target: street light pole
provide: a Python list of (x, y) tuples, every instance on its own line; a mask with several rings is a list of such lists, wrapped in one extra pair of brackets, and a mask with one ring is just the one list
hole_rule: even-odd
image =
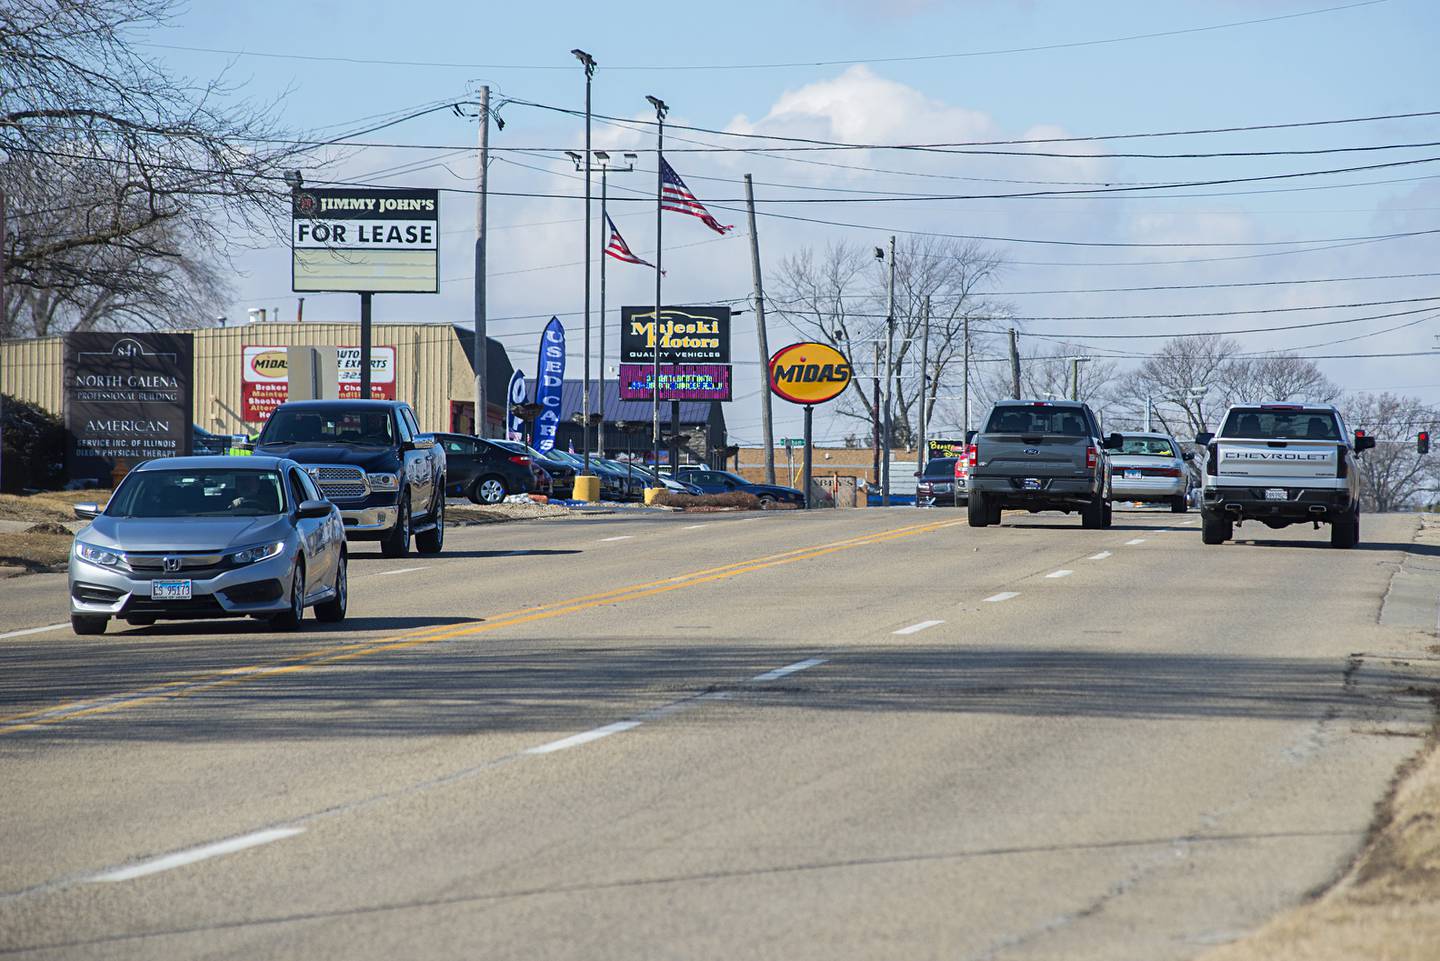
[(659, 455), (661, 443), (660, 410), (660, 350), (663, 265), (662, 223), (663, 183), (663, 143), (664, 121), (669, 109), (665, 101), (648, 94), (645, 99), (655, 108), (657, 120), (656, 216), (656, 245), (654, 327), (652, 365), (652, 427), (653, 465), (657, 487), (660, 483), (660, 468)]
[(583, 473), (586, 477), (591, 476), (590, 459), (590, 370), (591, 308), (591, 199), (592, 85), (596, 62), (591, 55), (580, 49), (572, 49), (572, 53), (583, 65), (585, 76), (585, 144), (584, 167), (585, 189), (584, 242), (584, 314), (582, 400), (582, 427)]
[[(928, 461), (927, 415), (928, 357), (928, 345), (930, 329), (930, 298), (927, 294), (922, 303), (923, 326), (921, 370), (919, 405), (919, 442), (917, 446), (917, 470), (923, 474)], [(918, 491), (915, 505), (919, 506)]]
[(896, 240), (893, 234), (889, 242), (889, 277), (886, 322), (886, 342), (883, 433), (884, 458), (882, 462), (882, 506), (888, 507), (890, 503), (890, 464), (893, 426), (892, 421), (893, 369), (895, 315), (895, 252)]

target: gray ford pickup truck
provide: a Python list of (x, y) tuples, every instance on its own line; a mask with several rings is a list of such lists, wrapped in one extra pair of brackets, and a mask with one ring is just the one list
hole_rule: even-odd
[(1112, 515), (1109, 451), (1120, 446), (1120, 434), (1103, 439), (1097, 419), (1087, 404), (1075, 401), (1008, 400), (997, 403), (990, 412), (984, 426), (967, 447), (968, 524), (975, 528), (1000, 523), (1002, 509), (1049, 510), (1080, 513), (1085, 528), (1109, 528)]

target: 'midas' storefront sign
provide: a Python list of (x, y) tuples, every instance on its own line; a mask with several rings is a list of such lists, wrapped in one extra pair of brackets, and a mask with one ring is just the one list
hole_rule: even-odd
[(187, 455), (191, 452), (193, 360), (193, 336), (189, 334), (83, 332), (66, 334), (64, 376), (68, 471), (71, 477), (107, 476), (118, 460), (132, 463), (158, 457)]
[[(288, 400), (287, 348), (283, 346), (262, 346), (248, 345), (243, 347), (242, 416), (247, 423), (263, 424), (278, 405)], [(395, 400), (396, 350), (394, 346), (373, 346), (371, 356), (371, 399)], [(341, 399), (356, 399), (360, 397), (360, 347), (342, 346), (337, 348), (339, 393)]]

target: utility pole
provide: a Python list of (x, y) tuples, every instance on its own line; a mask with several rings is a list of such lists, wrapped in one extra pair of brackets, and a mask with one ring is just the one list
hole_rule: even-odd
[(889, 274), (886, 325), (886, 345), (883, 424), (882, 437), (884, 448), (884, 457), (882, 461), (882, 506), (888, 507), (890, 503), (890, 470), (891, 448), (893, 441), (892, 404), (894, 371), (893, 366), (895, 319), (894, 291), (895, 285), (895, 236), (891, 235), (889, 243)]
[(652, 398), (652, 426), (653, 466), (657, 486), (659, 486), (660, 468), (661, 423), (660, 418), (660, 350), (662, 307), (663, 251), (662, 237), (663, 171), (664, 167), (663, 150), (664, 120), (668, 112), (668, 105), (658, 98), (647, 94), (646, 98), (655, 109), (657, 120), (656, 216), (656, 244), (654, 330), (652, 370), (653, 381)]
[(488, 366), (486, 299), (486, 207), (488, 167), (489, 85), (481, 85), (479, 89), (479, 106), (478, 161), (476, 207), (476, 229), (474, 249), (473, 309), (474, 407), (474, 433), (480, 437), (488, 437), (486, 410), (485, 380)]
[[(751, 249), (752, 273), (758, 347), (761, 363), (768, 364), (769, 357), (761, 267), (759, 251), (752, 178), (747, 172), (744, 176)], [(761, 409), (765, 470), (765, 483), (775, 485), (775, 471), (771, 392), (768, 388), (768, 374), (767, 385), (761, 392)]]
[(1145, 423), (1145, 432), (1152, 432), (1153, 395), (1147, 393), (1146, 398)]
[(872, 382), (872, 429), (873, 473), (876, 483), (880, 478), (881, 425), (880, 406), (880, 345), (878, 340), (873, 343)]
[(583, 476), (592, 476), (590, 464), (591, 397), (590, 384), (591, 296), (591, 224), (592, 202), (591, 166), (592, 158), (592, 86), (596, 63), (592, 56), (580, 49), (573, 49), (571, 54), (583, 64), (585, 76), (585, 146), (584, 157), (585, 203), (583, 252), (584, 256), (584, 328), (583, 339), (582, 424)]
[(1015, 399), (1019, 399), (1021, 395), (1021, 383), (1020, 362), (1018, 348), (1018, 334), (1016, 328), (1009, 328), (1009, 346), (1012, 374), (1012, 394)]
[(970, 320), (967, 313), (963, 319), (963, 349), (962, 400), (964, 435), (967, 444), (971, 421), (970, 402), (970, 352), (971, 348), (970, 335)]
[[(918, 424), (919, 428), (919, 441), (917, 453), (917, 471), (924, 473), (928, 456), (927, 420), (928, 346), (930, 327), (930, 298), (927, 294), (923, 301), (922, 308), (923, 325), (922, 344), (921, 375)], [(918, 493), (915, 504), (919, 506)]]

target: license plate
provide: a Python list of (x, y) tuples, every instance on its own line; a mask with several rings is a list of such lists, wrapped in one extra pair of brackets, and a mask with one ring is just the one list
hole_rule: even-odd
[(1122, 475), (1126, 479), (1140, 479), (1143, 473), (1139, 470), (1125, 470)]
[(1041, 482), (1039, 478), (1024, 478), (1022, 482), (1022, 486), (1024, 490), (1041, 490)]
[(192, 596), (192, 581), (188, 579), (182, 580), (156, 580), (152, 582), (151, 599), (156, 600), (190, 600)]
[(1269, 501), (1283, 501), (1288, 500), (1287, 492), (1283, 489), (1272, 489), (1265, 489), (1265, 498)]

